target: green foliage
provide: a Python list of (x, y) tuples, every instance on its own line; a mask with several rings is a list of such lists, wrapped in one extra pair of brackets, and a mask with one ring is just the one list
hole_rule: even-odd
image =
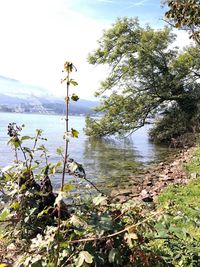
[(78, 138), (78, 136), (79, 132), (73, 128), (71, 128), (71, 133), (72, 137)]
[(110, 71), (107, 78), (101, 83), (101, 87), (96, 93), (97, 96), (102, 96), (100, 106), (95, 109), (102, 114), (101, 118), (95, 119), (87, 117), (86, 122), (86, 135), (99, 136), (130, 133), (141, 127), (146, 123), (151, 123), (155, 116), (161, 116), (163, 112), (170, 113), (172, 106), (176, 106), (176, 110), (181, 112), (186, 117), (180, 130), (183, 131), (185, 120), (187, 124), (185, 130), (194, 124), (193, 119), (198, 114), (199, 90), (199, 86), (198, 82), (200, 61), (197, 47), (192, 47), (185, 49), (182, 53), (178, 53), (178, 49), (171, 46), (175, 38), (168, 27), (161, 30), (154, 30), (148, 26), (142, 28), (139, 24), (137, 19), (133, 19), (123, 18), (116, 21), (111, 28), (105, 31), (102, 37), (99, 41), (99, 48), (89, 55), (88, 59), (89, 63), (97, 65), (102, 64), (109, 65)]
[(75, 102), (79, 100), (79, 98), (76, 94), (72, 94), (71, 99), (71, 100), (75, 101)]
[[(1, 189), (3, 193), (1, 196), (1, 203), (5, 203), (1, 208), (1, 222), (6, 223), (6, 230), (5, 234), (2, 238), (6, 238), (9, 244), (8, 247), (13, 248), (10, 253), (11, 260), (15, 261), (14, 266), (58, 266), (85, 266), (95, 264), (101, 266), (124, 266), (128, 264), (132, 264), (132, 266), (143, 266), (143, 260), (149, 264), (156, 264), (158, 256), (146, 246), (150, 237), (153, 233), (154, 224), (151, 218), (146, 218), (147, 214), (142, 207), (136, 206), (133, 202), (122, 204), (112, 203), (110, 199), (102, 195), (86, 198), (85, 194), (83, 198), (74, 198), (72, 190), (74, 188), (69, 184), (65, 184), (63, 188), (64, 192), (60, 191), (57, 197), (47, 185), (47, 174), (49, 178), (54, 173), (53, 168), (61, 163), (54, 165), (48, 162), (42, 157), (41, 166), (34, 170), (34, 164), (30, 167), (29, 163), (35, 161), (34, 156), (32, 158), (29, 152), (23, 149), (23, 143), (25, 140), (21, 142), (21, 148), (20, 152), (25, 155), (24, 160), (2, 170), (1, 175)], [(63, 216), (60, 219), (59, 229), (57, 226), (58, 222), (58, 205), (66, 198), (72, 201), (72, 205), (63, 204), (61, 208)], [(34, 151), (39, 151), (39, 158), (44, 152), (41, 148), (42, 146), (36, 143), (34, 146)], [(40, 183), (35, 181), (38, 177), (44, 181)], [(61, 155), (62, 151), (59, 147), (56, 152)], [(24, 138), (18, 135), (19, 140), (23, 140)], [(67, 212), (63, 214), (63, 210), (67, 208)], [(26, 174), (29, 169), (30, 175)], [(45, 167), (41, 168), (44, 163)]]
[[(175, 212), (172, 207), (168, 212), (168, 214), (160, 218), (155, 226), (158, 232), (157, 240), (155, 239), (150, 245), (155, 248), (159, 250), (168, 266), (180, 266), (184, 267), (186, 266), (195, 267), (199, 266), (200, 262), (199, 249), (199, 243), (200, 239), (192, 233), (188, 226), (195, 224), (193, 227), (194, 231), (200, 233), (200, 227), (195, 220), (180, 212)], [(198, 220), (199, 218), (199, 214), (196, 218)]]
[[(200, 251), (199, 245), (200, 239), (200, 202), (199, 198), (200, 192), (200, 188), (199, 177), (195, 179), (191, 179), (187, 185), (183, 186), (179, 185), (180, 186), (174, 185), (169, 187), (163, 192), (159, 195), (158, 200), (158, 205), (161, 207), (167, 207), (168, 211), (166, 215), (162, 217), (156, 226), (158, 232), (164, 236), (170, 236), (171, 238), (164, 241), (154, 242), (154, 245), (158, 248), (162, 249), (165, 253), (165, 258), (167, 262), (172, 262), (176, 266), (199, 266), (200, 262), (200, 257), (199, 259)], [(184, 166), (189, 175), (192, 175), (193, 173), (200, 174), (200, 150), (198, 147), (194, 153), (192, 159)]]
[(164, 193), (159, 196), (159, 203), (160, 203), (164, 206), (168, 204), (172, 205), (174, 210), (186, 214), (187, 216), (198, 217), (199, 213), (196, 209), (196, 207), (200, 207), (200, 199), (199, 201), (200, 188), (199, 179), (194, 179), (186, 186), (170, 186)]
[(196, 148), (192, 158), (189, 162), (184, 165), (186, 172), (187, 170), (188, 175), (191, 175), (193, 173), (197, 174), (199, 177), (200, 171), (200, 152), (199, 141), (199, 137), (198, 139), (198, 144), (197, 148)]
[(184, 0), (180, 1), (174, 0), (176, 1), (168, 0), (167, 0), (163, 2), (168, 6), (169, 10), (165, 13), (165, 17), (169, 23), (177, 28), (183, 29), (185, 30), (189, 30), (191, 34), (191, 38), (193, 38), (200, 46), (200, 5), (199, 0)]
[[(158, 200), (159, 206), (166, 207), (168, 209), (166, 213), (158, 222), (155, 226), (158, 232), (159, 237), (159, 241), (154, 241), (151, 245), (162, 251), (165, 261), (174, 264), (171, 266), (199, 266), (200, 262), (200, 250), (199, 246), (200, 238), (200, 226), (199, 222), (200, 218), (200, 212), (199, 208), (200, 206), (199, 197), (200, 189), (199, 184), (199, 180), (195, 180), (184, 186), (171, 186), (160, 195)], [(162, 238), (165, 237), (166, 239)]]
[(176, 105), (165, 112), (162, 117), (161, 117), (155, 122), (155, 126), (151, 129), (150, 128), (149, 134), (152, 140), (157, 142), (160, 143), (170, 143), (171, 139), (172, 138), (176, 138), (181, 135), (190, 130), (189, 128), (188, 130), (187, 118), (186, 114), (180, 110)]

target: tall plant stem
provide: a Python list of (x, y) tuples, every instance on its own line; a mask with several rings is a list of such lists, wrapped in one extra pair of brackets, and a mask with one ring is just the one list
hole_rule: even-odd
[[(60, 192), (63, 192), (64, 188), (65, 176), (66, 168), (68, 157), (68, 145), (69, 141), (67, 137), (67, 135), (69, 131), (69, 84), (70, 86), (69, 77), (69, 70), (67, 73), (66, 82), (67, 80), (66, 96), (65, 101), (66, 99), (66, 114), (65, 121), (66, 119), (65, 129), (66, 133), (64, 158), (62, 175), (61, 182)], [(59, 238), (60, 234), (61, 216), (61, 203), (59, 200), (58, 207), (58, 229), (57, 234), (58, 232), (57, 253), (55, 263), (55, 265), (53, 266), (57, 267), (58, 265), (59, 256), (60, 250), (60, 243)]]
[[(69, 131), (69, 71), (67, 74), (67, 84), (66, 101), (66, 118), (65, 116), (66, 124), (65, 126), (66, 130), (65, 128), (67, 135)], [(64, 160), (62, 176), (61, 185), (61, 191), (63, 191), (64, 185), (65, 176), (66, 168), (68, 157), (68, 146), (69, 140), (68, 142), (67, 136), (65, 140), (65, 145)]]

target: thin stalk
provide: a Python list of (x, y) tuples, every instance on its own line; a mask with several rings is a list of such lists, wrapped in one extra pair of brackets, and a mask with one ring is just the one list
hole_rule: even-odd
[(94, 188), (95, 188), (96, 191), (103, 195), (105, 195), (102, 191), (97, 188), (95, 184), (86, 178), (86, 174), (84, 177), (84, 179)]
[(17, 150), (18, 149), (14, 148), (15, 156), (16, 163), (18, 164), (19, 162)]
[[(39, 135), (39, 133), (37, 133), (35, 137), (34, 144), (32, 150), (34, 154), (35, 150), (37, 143)], [(30, 159), (29, 168), (29, 172), (31, 170), (32, 160), (33, 162), (33, 157), (31, 157)]]
[(20, 142), (19, 141), (19, 146), (24, 158), (25, 162), (25, 164), (28, 171), (29, 169), (29, 168), (27, 160), (26, 153), (24, 151), (23, 147), (22, 147)]
[[(60, 192), (63, 192), (64, 186), (65, 177), (67, 161), (68, 159), (68, 144), (69, 142), (67, 137), (66, 135), (65, 144), (65, 150), (64, 155), (63, 170), (62, 174), (61, 183)], [(70, 83), (69, 80), (69, 70), (67, 73), (67, 79), (66, 98), (66, 119), (65, 117), (66, 122), (65, 126), (66, 134), (68, 134), (69, 130), (69, 87)], [(59, 200), (58, 207), (58, 229), (57, 234), (58, 232), (57, 254), (56, 256), (55, 265), (53, 266), (57, 267), (58, 265), (59, 256), (60, 248), (60, 244), (59, 237), (60, 233), (61, 215), (61, 204)]]
[(143, 220), (129, 226), (128, 226), (121, 230), (112, 234), (107, 235), (99, 237), (95, 237), (85, 238), (81, 239), (73, 240), (68, 241), (69, 244), (76, 244), (84, 242), (89, 242), (93, 241), (102, 240), (114, 237), (126, 232), (128, 232), (136, 228), (141, 225), (142, 225), (146, 222), (152, 219), (158, 215), (160, 215), (164, 213), (164, 210), (162, 210), (154, 213), (148, 217)]
[[(68, 157), (68, 146), (69, 140), (68, 142), (67, 136), (65, 140), (65, 144), (64, 161), (63, 170), (62, 174), (61, 187), (61, 191), (63, 191), (64, 186), (64, 182), (65, 178), (66, 168)], [(66, 123), (65, 128), (67, 135), (69, 131), (69, 73), (68, 71), (67, 78), (67, 84), (66, 105), (66, 119), (65, 117)]]

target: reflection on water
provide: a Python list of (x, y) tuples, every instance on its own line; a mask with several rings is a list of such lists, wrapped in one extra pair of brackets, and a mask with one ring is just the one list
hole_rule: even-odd
[(143, 128), (138, 131), (137, 135), (135, 134), (128, 138), (122, 139), (106, 138), (108, 139), (97, 139), (89, 138), (85, 140), (84, 147), (83, 161), (88, 177), (93, 180), (102, 187), (110, 188), (125, 183), (129, 180), (131, 176), (141, 173), (147, 168), (150, 164), (160, 162), (164, 160), (168, 154), (169, 150), (167, 147), (161, 146), (157, 146), (149, 141), (147, 132), (147, 128)]
[(85, 140), (84, 160), (86, 164), (85, 164), (88, 177), (95, 179), (98, 184), (106, 184), (107, 187), (115, 186), (116, 185), (127, 180), (130, 175), (134, 173), (138, 173), (139, 169), (142, 167), (142, 163), (136, 160), (139, 156), (133, 148), (133, 143), (129, 143), (124, 140), (118, 141), (113, 139), (97, 140), (91, 138)]
[[(169, 149), (165, 147), (157, 146), (149, 142), (147, 133), (149, 128), (149, 126), (143, 128), (135, 132), (132, 136), (127, 139), (122, 139), (110, 138), (99, 140), (95, 140), (85, 136), (83, 130), (85, 123), (84, 117), (75, 117), (70, 117), (70, 126), (78, 130), (79, 132), (79, 138), (73, 138), (70, 142), (69, 156), (84, 166), (88, 178), (99, 185), (104, 188), (109, 188), (120, 184), (127, 181), (130, 176), (142, 171), (149, 164), (164, 160), (169, 151)], [(8, 123), (15, 122), (26, 126), (23, 131), (23, 135), (34, 135), (35, 129), (43, 129), (43, 136), (48, 138), (48, 140), (45, 145), (49, 151), (51, 161), (56, 162), (61, 159), (59, 157), (55, 152), (57, 147), (64, 145), (63, 134), (65, 130), (62, 116), (28, 114), (0, 113), (0, 168), (12, 163), (13, 157), (6, 143), (8, 139), (6, 132)], [(53, 179), (54, 186), (60, 182), (60, 175), (56, 175)]]

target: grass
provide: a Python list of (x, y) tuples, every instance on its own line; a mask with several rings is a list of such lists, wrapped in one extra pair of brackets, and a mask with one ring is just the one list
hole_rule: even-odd
[[(170, 185), (158, 196), (157, 203), (157, 208), (165, 209), (165, 214), (159, 218), (155, 225), (159, 238), (153, 240), (149, 243), (150, 247), (159, 253), (169, 264), (169, 266), (180, 267), (196, 267), (200, 266), (200, 189), (200, 145), (195, 151), (191, 160), (186, 163), (184, 167), (189, 177), (196, 177), (195, 179), (191, 178), (187, 185)], [(194, 173), (198, 175), (190, 175)]]
[(159, 195), (158, 200), (158, 206), (162, 208), (168, 208), (175, 216), (171, 218), (171, 223), (176, 224), (177, 227), (185, 228), (193, 237), (200, 239), (200, 223), (198, 224), (200, 221), (200, 146), (195, 151), (191, 160), (187, 163), (186, 163), (184, 167), (190, 178), (192, 173), (197, 174), (197, 178), (191, 179), (187, 185), (172, 185), (168, 186), (164, 192)]

